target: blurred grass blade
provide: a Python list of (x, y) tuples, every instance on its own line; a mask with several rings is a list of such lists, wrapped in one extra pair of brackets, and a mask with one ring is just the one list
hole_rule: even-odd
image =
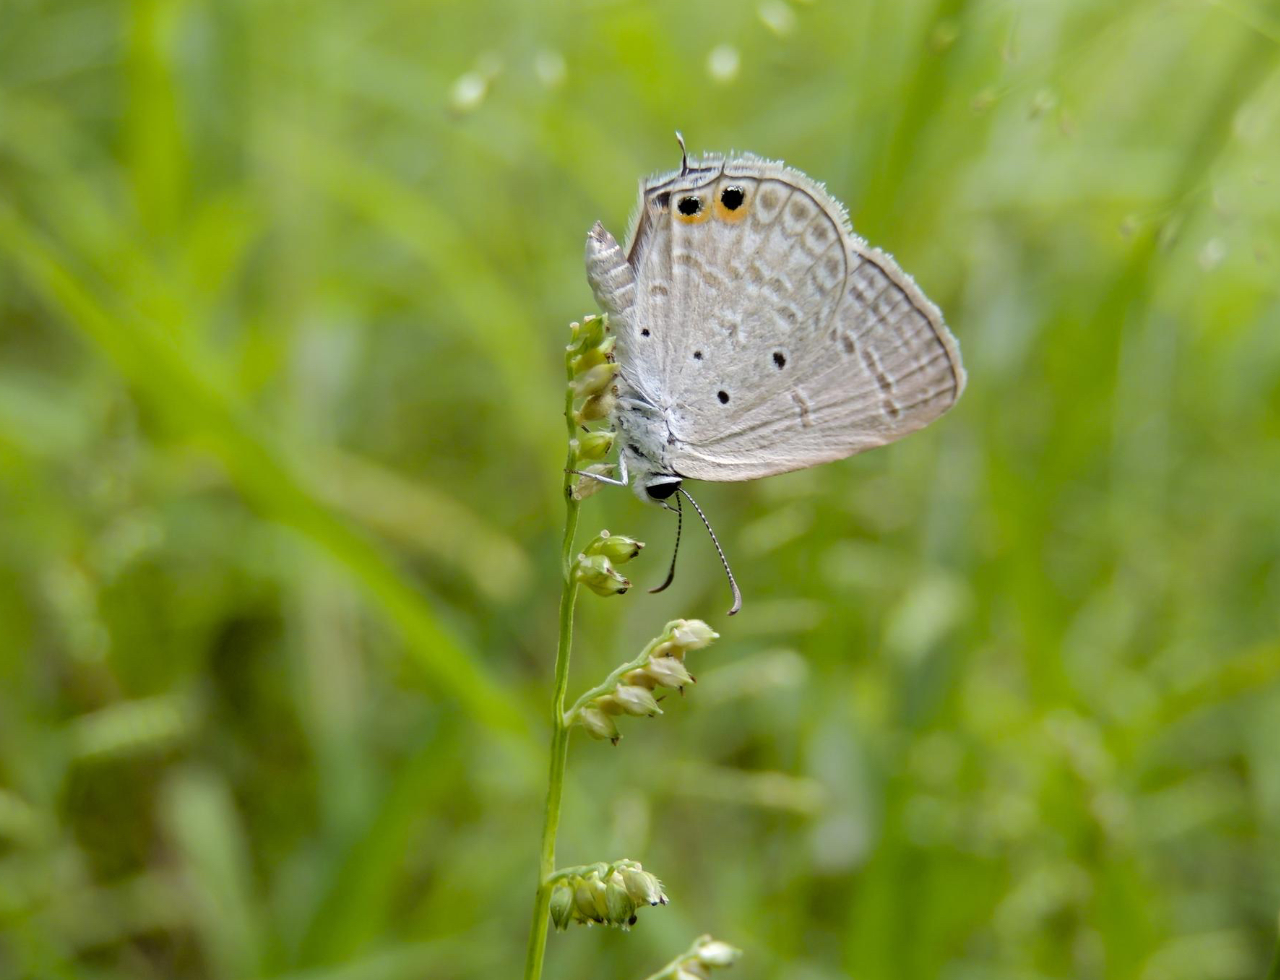
[(164, 822), (177, 848), (182, 878), (192, 905), (192, 920), (215, 978), (231, 979), (260, 976), (263, 961), (263, 913), (253, 895), (253, 876), (243, 830), (230, 791), (220, 778), (208, 771), (193, 769), (179, 772), (166, 788), (162, 809)]
[(71, 750), (75, 756), (83, 760), (101, 760), (163, 751), (186, 739), (199, 723), (198, 707), (193, 698), (177, 692), (172, 692), (149, 698), (118, 702), (78, 716), (70, 727)]
[(439, 624), (427, 604), (374, 546), (317, 500), (255, 434), (247, 420), (223, 400), (170, 339), (159, 337), (137, 318), (123, 319), (112, 314), (5, 202), (0, 202), (0, 242), (35, 291), (107, 354), (127, 380), (153, 403), (168, 423), (187, 438), (206, 446), (220, 459), (241, 491), (270, 517), (302, 532), (346, 567), (372, 601), (401, 629), (415, 658), (437, 684), (460, 701), (489, 729), (523, 732), (523, 716), (515, 699)]
[(516, 543), (457, 500), (419, 482), (411, 481), (391, 470), (354, 455), (334, 450), (317, 461), (317, 470), (326, 474), (325, 481), (312, 481), (333, 505), (400, 542), (420, 549), (435, 559), (460, 568), (472, 581), (475, 587), (491, 599), (511, 601), (528, 587), (532, 569), (527, 555)]
[(544, 382), (549, 375), (535, 367), (547, 362), (548, 337), (555, 337), (560, 324), (535, 327), (527, 308), (466, 230), (422, 192), (408, 188), (334, 144), (310, 133), (291, 131), (297, 143), (300, 174), (329, 196), (411, 249), (442, 287), (442, 296), (463, 314), (463, 321), (454, 327), (446, 316), (437, 326), (463, 330), (466, 339), (486, 352), (501, 374), (501, 386), (513, 409), (505, 417), (541, 454), (554, 456), (559, 449), (559, 431), (545, 420), (552, 417), (531, 407), (556, 404), (557, 393)]
[(672, 765), (671, 792), (687, 797), (737, 805), (787, 811), (806, 816), (813, 816), (821, 812), (827, 797), (824, 787), (815, 779), (774, 771), (750, 771), (732, 767), (714, 766), (690, 760)]

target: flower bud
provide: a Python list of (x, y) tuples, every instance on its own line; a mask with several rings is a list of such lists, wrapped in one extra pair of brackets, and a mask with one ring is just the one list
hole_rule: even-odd
[(620, 737), (616, 726), (612, 719), (599, 708), (589, 705), (583, 707), (577, 714), (578, 719), (590, 736), (597, 739), (603, 740), (607, 739), (616, 742)]
[(616, 344), (616, 336), (610, 335), (598, 344), (582, 349), (575, 347), (570, 348), (571, 352), (582, 350), (581, 353), (571, 354), (570, 365), (570, 370), (575, 377), (595, 366), (608, 361)]
[(625, 710), (621, 704), (614, 698), (612, 694), (607, 694), (595, 698), (590, 704), (607, 715), (614, 716), (624, 714)]
[(571, 324), (572, 347), (582, 351), (601, 344), (605, 340), (608, 329), (607, 317), (601, 317), (594, 315), (587, 315), (580, 324), (576, 322)]
[(643, 548), (644, 543), (624, 535), (612, 535), (606, 530), (602, 530), (599, 535), (588, 544), (585, 550), (585, 555), (603, 555), (615, 564), (622, 564), (636, 557)]
[(625, 593), (632, 584), (614, 569), (609, 559), (602, 555), (584, 555), (579, 556), (574, 573), (576, 580), (598, 595), (605, 596)]
[(642, 670), (659, 686), (677, 689), (681, 689), (687, 684), (694, 683), (694, 679), (681, 660), (670, 656), (651, 657)]
[(660, 686), (657, 680), (651, 675), (647, 671), (643, 666), (629, 671), (623, 675), (622, 682), (628, 685), (643, 687), (650, 690)]
[(618, 397), (613, 392), (612, 385), (590, 396), (578, 412), (579, 421), (594, 421), (608, 417), (612, 413)]
[(607, 921), (611, 924), (618, 925), (627, 928), (633, 923), (636, 904), (629, 894), (620, 875), (615, 871), (609, 878), (605, 885), (605, 901), (607, 912)]
[(590, 884), (590, 879), (579, 879), (574, 892), (574, 901), (575, 917), (581, 921), (588, 922), (592, 921), (603, 922), (603, 916), (598, 912)]
[(698, 962), (707, 967), (716, 967), (731, 966), (741, 955), (741, 951), (723, 942), (712, 939), (708, 937), (703, 937), (696, 946), (694, 951)]
[(572, 440), (572, 446), (575, 456), (579, 460), (600, 460), (606, 458), (612, 450), (615, 437), (614, 433), (602, 431), (591, 431), (583, 434)]
[(686, 651), (703, 649), (720, 636), (703, 621), (694, 619), (692, 620), (677, 620), (668, 624), (667, 630), (670, 634), (672, 643)]
[(609, 912), (607, 900), (607, 888), (605, 884), (597, 874), (593, 873), (586, 880), (598, 917), (597, 921), (609, 922)]
[(574, 907), (574, 895), (572, 889), (566, 885), (559, 885), (553, 890), (550, 902), (550, 913), (552, 921), (557, 931), (564, 931), (572, 920)]
[(627, 714), (639, 716), (649, 716), (662, 713), (656, 700), (650, 690), (642, 686), (634, 685), (619, 685), (610, 697)]
[(572, 385), (575, 397), (591, 397), (599, 394), (611, 386), (618, 369), (618, 364), (610, 362), (604, 362), (591, 367), (574, 378)]
[(637, 905), (647, 904), (653, 906), (667, 904), (668, 900), (662, 890), (660, 881), (653, 875), (645, 871), (636, 863), (619, 869), (618, 873), (621, 877), (630, 896)]

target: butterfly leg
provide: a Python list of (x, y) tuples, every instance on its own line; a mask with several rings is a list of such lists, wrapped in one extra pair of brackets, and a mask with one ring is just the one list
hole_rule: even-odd
[(609, 477), (602, 474), (592, 473), (581, 470), (567, 470), (568, 473), (588, 478), (613, 486), (624, 487), (628, 486), (629, 481), (628, 470), (625, 454), (619, 450), (618, 457), (618, 465), (621, 477), (615, 478)]

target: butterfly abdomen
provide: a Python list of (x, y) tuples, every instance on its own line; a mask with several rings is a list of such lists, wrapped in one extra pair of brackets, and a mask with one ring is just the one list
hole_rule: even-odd
[(624, 315), (633, 304), (635, 292), (635, 276), (621, 248), (601, 223), (597, 222), (589, 232), (586, 245), (586, 268), (588, 280), (596, 300), (604, 311), (615, 316)]

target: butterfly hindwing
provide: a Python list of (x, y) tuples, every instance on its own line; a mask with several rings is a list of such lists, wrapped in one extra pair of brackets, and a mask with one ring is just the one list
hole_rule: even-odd
[(936, 308), (887, 254), (870, 248), (850, 230), (844, 211), (821, 187), (801, 173), (753, 156), (697, 162), (684, 173), (655, 178), (642, 187), (640, 212), (624, 253), (611, 239), (587, 265), (599, 299), (617, 321), (619, 359), (625, 381), (665, 415), (670, 430), (665, 454), (676, 474), (702, 480), (744, 480), (806, 467), (883, 445), (920, 428), (949, 408), (965, 384), (957, 346)]

